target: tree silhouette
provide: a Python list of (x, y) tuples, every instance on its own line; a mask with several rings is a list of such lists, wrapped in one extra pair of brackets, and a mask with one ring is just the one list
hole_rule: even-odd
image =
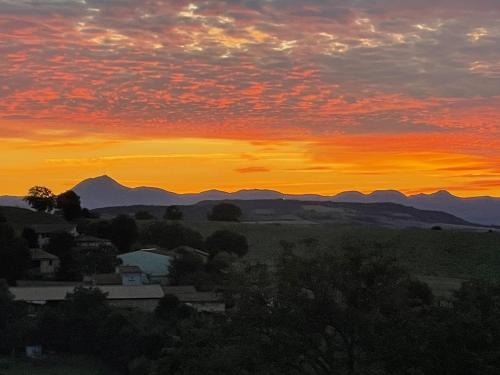
[(56, 197), (51, 190), (46, 187), (40, 186), (35, 186), (30, 188), (27, 196), (22, 199), (27, 202), (32, 208), (40, 212), (51, 212), (55, 208), (56, 204)]

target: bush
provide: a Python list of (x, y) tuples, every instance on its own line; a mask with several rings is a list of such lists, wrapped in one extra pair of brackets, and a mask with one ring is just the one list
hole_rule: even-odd
[(238, 221), (242, 215), (241, 209), (237, 206), (231, 203), (221, 203), (214, 206), (211, 211), (208, 215), (208, 220), (219, 221)]
[(248, 253), (248, 243), (246, 237), (240, 234), (227, 230), (220, 230), (215, 232), (206, 239), (206, 248), (209, 252), (212, 259), (217, 253), (222, 252), (233, 253), (240, 257)]

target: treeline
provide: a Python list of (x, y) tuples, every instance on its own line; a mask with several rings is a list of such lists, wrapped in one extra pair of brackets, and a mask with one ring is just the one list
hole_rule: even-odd
[(224, 286), (226, 300), (229, 310), (225, 315), (200, 314), (181, 304), (172, 296), (165, 296), (154, 314), (131, 312), (111, 308), (99, 291), (82, 289), (69, 296), (64, 304), (47, 310), (29, 324), (19, 315), (12, 313), (17, 309), (4, 290), (0, 295), (0, 337), (11, 337), (2, 341), (3, 351), (9, 351), (15, 343), (42, 342), (46, 349), (96, 355), (132, 374), (157, 375), (218, 374), (310, 375), (348, 374), (492, 375), (500, 372), (500, 285), (478, 281), (467, 282), (449, 301), (438, 301), (426, 284), (413, 279), (393, 261), (377, 253), (350, 248), (343, 255), (322, 254), (307, 258), (299, 257), (288, 251), (283, 253), (274, 272), (270, 272), (264, 265), (253, 265), (230, 273)]

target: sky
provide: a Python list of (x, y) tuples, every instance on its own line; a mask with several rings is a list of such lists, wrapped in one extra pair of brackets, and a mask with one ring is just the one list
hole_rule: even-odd
[(155, 186), (178, 192), (196, 192), (214, 188), (230, 191), (246, 188), (276, 189), (284, 192), (332, 194), (346, 190), (396, 189), (409, 194), (446, 189), (460, 196), (489, 195), (500, 196), (500, 0), (211, 0), (205, 1), (157, 0), (0, 0), (0, 194), (24, 194), (32, 185), (45, 185), (60, 193), (86, 178), (106, 174), (129, 186)]

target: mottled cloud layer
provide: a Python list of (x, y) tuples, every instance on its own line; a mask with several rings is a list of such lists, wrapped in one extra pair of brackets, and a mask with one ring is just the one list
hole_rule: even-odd
[[(438, 152), (463, 154), (471, 158), (497, 159), (500, 134), (500, 2), (496, 0), (330, 0), (214, 0), (200, 1), (100, 0), (0, 0), (0, 138), (37, 140), (64, 139), (65, 143), (78, 142), (78, 138), (98, 134), (110, 138), (198, 137), (216, 139), (309, 141), (310, 145), (305, 153), (315, 160), (327, 145), (349, 149), (355, 155), (362, 151), (375, 153), (393, 149), (395, 158), (408, 147), (412, 153)], [(255, 176), (273, 170), (261, 163), (234, 168), (240, 173)]]

